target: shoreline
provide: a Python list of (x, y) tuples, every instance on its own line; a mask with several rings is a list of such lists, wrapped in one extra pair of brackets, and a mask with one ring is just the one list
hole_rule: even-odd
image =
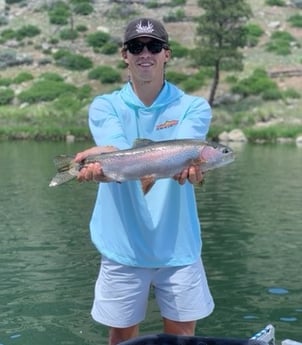
[[(2, 128), (0, 131), (0, 142), (17, 141), (23, 142), (24, 141), (49, 142), (64, 142), (69, 143), (93, 141), (88, 129), (82, 128), (77, 128), (75, 133), (69, 130), (64, 132), (61, 127), (57, 132), (54, 128), (51, 134), (48, 129), (44, 130), (40, 128), (38, 132), (31, 129), (27, 131), (23, 129), (20, 131), (9, 128)], [(227, 144), (235, 143), (250, 144), (295, 144), (298, 146), (302, 146), (302, 134), (300, 134), (293, 136), (282, 136), (272, 135), (272, 131), (270, 127), (265, 127), (269, 130), (261, 130), (258, 136), (254, 133), (249, 136), (250, 128), (245, 131), (237, 128), (231, 129), (233, 130), (219, 132), (218, 128), (211, 128), (207, 139)], [(302, 133), (302, 127), (300, 132)]]

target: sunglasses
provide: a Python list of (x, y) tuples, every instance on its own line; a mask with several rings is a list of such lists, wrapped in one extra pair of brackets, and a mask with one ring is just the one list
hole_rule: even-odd
[(161, 52), (163, 48), (164, 49), (166, 49), (169, 47), (164, 43), (162, 42), (157, 40), (153, 40), (146, 43), (136, 40), (132, 40), (134, 41), (130, 41), (126, 44), (126, 48), (131, 54), (136, 55), (140, 54), (143, 51), (144, 47), (147, 47), (148, 51), (153, 54), (157, 54)]

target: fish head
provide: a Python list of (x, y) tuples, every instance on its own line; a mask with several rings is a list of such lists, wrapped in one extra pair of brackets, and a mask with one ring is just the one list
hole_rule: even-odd
[(228, 146), (219, 143), (213, 142), (207, 142), (207, 144), (202, 148), (201, 153), (201, 157), (200, 157), (202, 162), (201, 167), (202, 171), (206, 171), (218, 168), (228, 164), (234, 161), (235, 157), (233, 150)]

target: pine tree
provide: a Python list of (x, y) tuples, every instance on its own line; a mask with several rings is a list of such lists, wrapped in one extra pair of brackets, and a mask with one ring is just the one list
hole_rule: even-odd
[(198, 0), (198, 5), (204, 9), (204, 13), (198, 18), (197, 35), (198, 48), (196, 48), (193, 54), (193, 58), (198, 65), (209, 66), (214, 68), (214, 75), (209, 97), (209, 102), (211, 106), (214, 101), (216, 92), (219, 82), (220, 72), (221, 68), (239, 70), (243, 68), (243, 56), (239, 49), (245, 46), (247, 41), (245, 25), (252, 13), (249, 5), (243, 0)]

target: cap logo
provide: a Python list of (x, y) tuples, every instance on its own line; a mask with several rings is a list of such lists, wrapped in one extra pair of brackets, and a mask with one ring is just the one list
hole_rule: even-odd
[(148, 21), (148, 24), (144, 26), (141, 21), (136, 25), (136, 32), (139, 33), (152, 33), (154, 31), (154, 27), (152, 23)]

